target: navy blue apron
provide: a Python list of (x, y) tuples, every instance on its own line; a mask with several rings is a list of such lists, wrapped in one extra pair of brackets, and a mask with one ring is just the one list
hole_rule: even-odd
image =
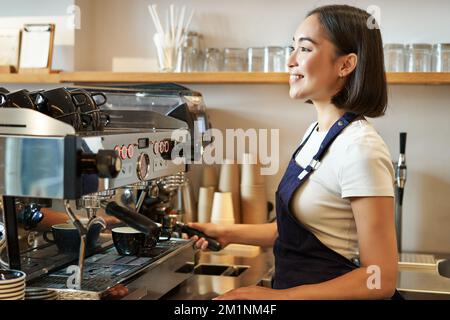
[[(290, 161), (287, 169), (278, 187), (276, 194), (276, 207), (278, 234), (274, 247), (275, 263), (275, 273), (272, 284), (274, 289), (284, 289), (307, 284), (314, 284), (324, 282), (340, 276), (358, 268), (358, 265), (323, 244), (317, 237), (298, 221), (292, 213), (289, 205), (294, 193), (318, 166), (321, 160), (331, 144), (347, 125), (357, 118), (356, 114), (347, 112), (337, 121), (333, 125), (322, 142), (317, 153), (307, 167), (303, 168), (296, 163), (295, 158), (297, 154), (307, 142), (317, 125), (311, 131), (294, 153)], [(397, 291), (392, 298), (401, 298)]]

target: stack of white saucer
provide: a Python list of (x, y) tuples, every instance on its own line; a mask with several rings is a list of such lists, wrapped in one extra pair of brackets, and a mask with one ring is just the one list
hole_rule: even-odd
[(25, 292), (26, 292), (25, 296), (25, 300), (57, 300), (58, 295), (57, 291), (45, 288), (27, 288)]
[(0, 300), (24, 300), (25, 294), (25, 281), (26, 275), (24, 272), (17, 270), (0, 270)]

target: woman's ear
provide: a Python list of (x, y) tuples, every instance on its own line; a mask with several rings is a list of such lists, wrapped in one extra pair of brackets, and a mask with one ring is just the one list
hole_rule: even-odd
[(352, 53), (351, 53), (341, 57), (339, 74), (339, 78), (341, 78), (345, 77), (353, 72), (353, 71), (356, 67), (358, 58), (356, 54)]

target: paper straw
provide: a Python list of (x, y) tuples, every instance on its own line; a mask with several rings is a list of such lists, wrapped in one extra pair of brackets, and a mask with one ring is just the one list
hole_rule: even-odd
[(186, 6), (183, 6), (181, 10), (180, 16), (179, 18), (179, 22), (177, 26), (176, 43), (177, 44), (179, 44), (181, 39), (182, 32), (184, 19), (186, 8)]
[(148, 7), (154, 21), (155, 26), (157, 30), (157, 33), (164, 35), (164, 32), (159, 18), (158, 14), (156, 10), (156, 5), (149, 5)]
[(187, 21), (186, 25), (184, 29), (187, 31), (189, 27), (191, 21), (195, 11), (195, 10), (194, 8), (191, 12), (191, 13)]
[(169, 16), (170, 22), (171, 34), (172, 42), (174, 45), (175, 39), (175, 30), (174, 13), (174, 6), (172, 3), (170, 6)]

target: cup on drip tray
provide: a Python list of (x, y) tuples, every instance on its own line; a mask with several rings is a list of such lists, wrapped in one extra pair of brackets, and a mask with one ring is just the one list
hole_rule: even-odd
[[(79, 232), (73, 223), (65, 223), (59, 224), (52, 225), (51, 230), (47, 231), (43, 233), (44, 240), (50, 243), (55, 243), (59, 251), (59, 252), (69, 254), (78, 254), (80, 248), (80, 244), (81, 240)], [(89, 254), (95, 251), (98, 245), (99, 240), (101, 231), (104, 229), (104, 225), (100, 221), (98, 222), (92, 223), (88, 230), (86, 238), (86, 252)]]
[(155, 234), (150, 236), (143, 233), (133, 228), (129, 227), (118, 227), (112, 229), (112, 236), (114, 245), (117, 251), (120, 255), (131, 256), (141, 255), (144, 251), (153, 248), (157, 243), (159, 239), (160, 234)]

